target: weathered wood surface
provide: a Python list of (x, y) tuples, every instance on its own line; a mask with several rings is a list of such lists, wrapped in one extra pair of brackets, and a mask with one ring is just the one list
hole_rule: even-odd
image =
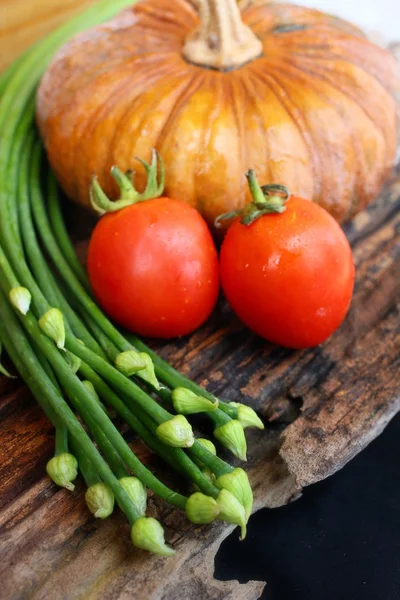
[[(159, 347), (163, 355), (180, 369), (223, 397), (247, 402), (259, 409), (268, 424), (267, 431), (250, 433), (248, 469), (255, 492), (255, 509), (280, 506), (299, 496), (302, 488), (333, 473), (376, 437), (400, 407), (400, 266), (400, 169), (384, 194), (368, 211), (360, 214), (346, 229), (354, 248), (357, 276), (355, 292), (351, 310), (343, 326), (328, 342), (316, 349), (300, 352), (284, 350), (264, 343), (241, 326), (223, 302), (210, 322), (190, 338)], [(0, 597), (6, 599), (90, 599), (186, 600), (192, 596), (205, 600), (251, 600), (260, 597), (264, 582), (218, 582), (213, 577), (215, 553), (232, 528), (221, 524), (200, 528), (189, 526), (179, 513), (151, 500), (151, 511), (165, 522), (167, 539), (178, 551), (174, 558), (166, 560), (153, 558), (132, 548), (126, 520), (118, 512), (105, 522), (98, 522), (88, 514), (83, 498), (84, 490), (81, 481), (73, 494), (57, 489), (44, 474), (44, 467), (52, 452), (54, 441), (51, 427), (21, 382), (0, 377)], [(92, 0), (28, 0), (0, 0), (0, 69), (33, 41)], [(68, 206), (68, 217), (82, 249), (92, 221)], [(160, 464), (143, 446), (132, 439), (136, 451), (156, 470)]]
[[(302, 488), (333, 473), (376, 437), (400, 407), (399, 383), (400, 379), (399, 261), (400, 257), (400, 171), (384, 194), (368, 211), (359, 215), (347, 229), (354, 251), (357, 273), (355, 292), (351, 310), (343, 326), (330, 340), (318, 348), (299, 352), (285, 350), (266, 344), (242, 327), (223, 302), (210, 322), (191, 337), (160, 347), (162, 354), (180, 369), (223, 397), (245, 401), (258, 408), (269, 424), (265, 432), (251, 432), (249, 439), (249, 472), (255, 491), (255, 508), (279, 506), (299, 496)], [(53, 439), (51, 428), (20, 381), (0, 378), (0, 440), (1, 557), (0, 568), (2, 586), (0, 596), (6, 599), (93, 599), (138, 598), (186, 600), (192, 596), (205, 600), (258, 598), (263, 588), (263, 582), (220, 582), (213, 578), (215, 552), (232, 528), (220, 524), (202, 528), (190, 526), (180, 514), (152, 500), (150, 510), (165, 522), (167, 539), (178, 551), (175, 557), (167, 560), (154, 558), (131, 547), (127, 523), (118, 513), (106, 522), (95, 522), (84, 506), (82, 483), (72, 494), (53, 486), (44, 475), (44, 466), (52, 451)], [(79, 236), (85, 236), (89, 223), (70, 211), (69, 220), (79, 222)], [(156, 468), (160, 463), (135, 443), (138, 452)]]

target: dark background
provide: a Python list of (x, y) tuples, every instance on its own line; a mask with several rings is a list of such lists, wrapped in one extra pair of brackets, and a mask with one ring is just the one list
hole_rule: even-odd
[(385, 431), (351, 462), (333, 476), (304, 490), (303, 497), (291, 504), (278, 509), (260, 511), (250, 519), (246, 541), (239, 542), (237, 530), (224, 542), (216, 558), (215, 576), (221, 580), (236, 579), (243, 583), (252, 580), (264, 580), (268, 583), (261, 598), (271, 600), (400, 600), (400, 413), (388, 426)]

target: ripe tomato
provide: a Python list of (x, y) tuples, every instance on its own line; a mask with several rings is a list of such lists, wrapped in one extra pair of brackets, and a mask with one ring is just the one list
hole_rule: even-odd
[(286, 202), (286, 210), (280, 214), (264, 214), (247, 226), (238, 219), (233, 222), (226, 235), (221, 249), (220, 261), (221, 283), (227, 299), (232, 308), (246, 325), (265, 339), (280, 345), (293, 348), (303, 348), (318, 345), (329, 337), (343, 321), (351, 301), (354, 279), (354, 268), (351, 249), (342, 230), (335, 220), (323, 209), (313, 202), (293, 196)]
[(217, 252), (213, 240), (205, 222), (199, 213), (185, 202), (162, 197), (137, 203), (102, 217), (95, 228), (89, 244), (88, 263), (89, 278), (95, 295), (105, 312), (117, 322), (132, 331), (141, 335), (159, 338), (170, 338), (187, 334), (199, 327), (209, 316), (215, 305), (219, 290), (219, 273)]

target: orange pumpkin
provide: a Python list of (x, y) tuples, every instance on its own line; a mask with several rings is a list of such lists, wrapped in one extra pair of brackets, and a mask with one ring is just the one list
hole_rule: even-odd
[(158, 149), (166, 166), (166, 193), (198, 208), (211, 225), (219, 214), (241, 208), (249, 198), (244, 173), (252, 167), (261, 183), (282, 183), (295, 194), (315, 200), (342, 222), (363, 208), (379, 191), (394, 161), (397, 139), (397, 116), (394, 92), (398, 84), (397, 64), (389, 53), (371, 43), (358, 29), (339, 19), (314, 10), (283, 3), (256, 1), (239, 9), (235, 0), (199, 0), (199, 11), (187, 0), (144, 0), (107, 23), (79, 35), (59, 51), (43, 79), (38, 92), (37, 119), (53, 169), (69, 198), (89, 207), (89, 180), (94, 172), (107, 193), (116, 198), (117, 189), (109, 174), (112, 164), (124, 169), (136, 168), (138, 187), (143, 185), (145, 172), (134, 156), (149, 160), (152, 146)]

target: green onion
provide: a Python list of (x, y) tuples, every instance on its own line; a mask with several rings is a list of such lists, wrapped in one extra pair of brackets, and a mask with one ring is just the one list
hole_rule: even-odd
[[(57, 30), (18, 59), (0, 78), (0, 274), (0, 351), (3, 344), (12, 361), (55, 428), (55, 452), (47, 467), (48, 473), (57, 484), (72, 490), (78, 468), (87, 484), (86, 500), (89, 508), (97, 517), (104, 518), (111, 514), (115, 500), (132, 525), (131, 534), (134, 545), (167, 557), (174, 552), (165, 544), (162, 527), (156, 520), (145, 516), (147, 488), (164, 501), (186, 511), (192, 522), (209, 522), (216, 518), (239, 524), (244, 532), (252, 504), (252, 495), (246, 473), (219, 458), (212, 443), (201, 438), (197, 440), (185, 415), (203, 411), (213, 421), (216, 438), (238, 456), (245, 459), (244, 426), (263, 426), (251, 408), (223, 402), (178, 373), (137, 338), (124, 336), (101, 311), (94, 300), (86, 274), (76, 255), (63, 220), (54, 175), (49, 172), (46, 195), (41, 179), (43, 148), (38, 138), (34, 122), (36, 88), (41, 76), (58, 48), (76, 33), (109, 18), (122, 8), (132, 6), (132, 0), (103, 0)], [(105, 405), (111, 407), (136, 434), (171, 467), (201, 491), (189, 498), (169, 488), (138, 459), (112, 421)], [(113, 174), (125, 191), (125, 199), (135, 193), (122, 173), (115, 168)], [(144, 194), (152, 194), (151, 186), (158, 184), (148, 168), (149, 180)], [(51, 268), (43, 253), (43, 247), (56, 269)], [(178, 414), (166, 409), (159, 401), (168, 403)], [(147, 390), (157, 393), (158, 401)], [(1, 365), (0, 372), (9, 375)]]
[(72, 411), (52, 383), (41, 366), (31, 346), (27, 337), (14, 314), (7, 304), (3, 291), (0, 291), (0, 336), (14, 364), (34, 394), (36, 399), (46, 412), (50, 409), (52, 414), (57, 416), (67, 427), (70, 434), (76, 441), (95, 466), (103, 479), (113, 489), (121, 507), (132, 523), (139, 517), (132, 508), (130, 499), (124, 491), (120, 492), (118, 480), (106, 464)]

